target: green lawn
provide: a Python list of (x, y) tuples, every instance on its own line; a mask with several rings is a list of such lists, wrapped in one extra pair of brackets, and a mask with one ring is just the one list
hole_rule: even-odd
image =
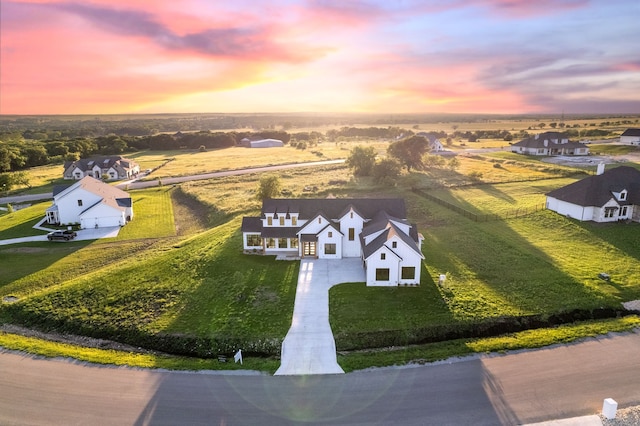
[(134, 216), (133, 220), (123, 227), (119, 233), (117, 240), (121, 241), (139, 238), (155, 238), (171, 236), (175, 234), (174, 218), (170, 192), (173, 188), (167, 187), (154, 188), (142, 190), (130, 191), (133, 202)]
[(47, 233), (33, 228), (40, 220), (44, 218), (45, 211), (51, 204), (50, 200), (45, 202), (35, 202), (29, 207), (22, 209), (0, 216), (0, 239), (10, 239), (28, 236), (43, 235)]

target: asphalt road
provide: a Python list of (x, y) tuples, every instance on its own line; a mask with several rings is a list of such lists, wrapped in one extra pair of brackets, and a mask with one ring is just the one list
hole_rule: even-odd
[(498, 356), (474, 358), (411, 368), (373, 370), (341, 375), (295, 376), (237, 375), (175, 372), (91, 366), (64, 360), (45, 360), (14, 353), (0, 353), (0, 424), (61, 425), (83, 424), (100, 425), (183, 425), (198, 424), (239, 425), (334, 424), (369, 425), (514, 425), (599, 413), (604, 398), (615, 398), (620, 408), (640, 404), (640, 334), (635, 333), (588, 340), (582, 343)]

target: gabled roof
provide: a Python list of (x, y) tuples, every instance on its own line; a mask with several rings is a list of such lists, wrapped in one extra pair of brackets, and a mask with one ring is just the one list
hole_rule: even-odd
[(612, 192), (619, 192), (627, 188), (628, 194), (624, 204), (630, 203), (640, 205), (640, 170), (627, 166), (622, 166), (616, 168), (610, 169), (599, 175), (591, 176), (561, 188), (559, 188), (546, 194), (548, 196), (563, 201), (585, 207), (588, 206), (595, 206), (600, 207), (607, 203), (613, 196)]
[(93, 167), (97, 166), (102, 169), (108, 169), (116, 166), (120, 166), (124, 169), (132, 168), (137, 164), (133, 161), (121, 156), (105, 156), (101, 157), (96, 157), (81, 159), (74, 161), (67, 161), (64, 165), (65, 170), (72, 166), (76, 167), (83, 171), (91, 170)]
[[(416, 243), (410, 236), (401, 230), (391, 222), (389, 222), (389, 226), (381, 234), (368, 244), (363, 247), (363, 256), (365, 260), (378, 250), (394, 237), (397, 237), (401, 240), (408, 246), (422, 257), (423, 256)], [(392, 251), (394, 250), (388, 248)]]
[(81, 188), (97, 195), (103, 198), (118, 199), (130, 199), (130, 195), (127, 193), (114, 186), (109, 185), (89, 176), (86, 176), (72, 185), (62, 189), (58, 187), (54, 189), (54, 199), (58, 199), (63, 197), (78, 188)]
[(399, 198), (389, 199), (373, 199), (369, 198), (357, 199), (324, 198), (322, 199), (267, 199), (263, 201), (262, 214), (269, 213), (276, 213), (299, 212), (299, 219), (310, 220), (317, 216), (319, 212), (323, 212), (325, 217), (329, 219), (338, 219), (343, 216), (343, 212), (351, 205), (366, 219), (373, 218), (379, 211), (384, 210), (390, 215), (394, 217), (402, 218), (406, 217), (406, 209), (404, 200)]
[[(568, 140), (568, 137), (562, 133), (558, 132), (546, 132), (534, 135), (521, 140), (511, 145), (516, 146), (530, 148), (542, 148), (550, 146), (552, 144), (560, 144), (562, 140)], [(547, 141), (547, 145), (545, 145), (545, 141)], [(581, 146), (584, 145), (577, 143)]]
[(242, 223), (241, 228), (242, 232), (261, 232), (263, 228), (262, 222), (261, 218), (257, 217), (242, 217)]
[(640, 136), (640, 128), (629, 128), (622, 133), (621, 136)]
[(362, 236), (365, 237), (378, 232), (388, 227), (392, 222), (401, 223), (411, 226), (406, 219), (396, 218), (390, 215), (385, 211), (379, 211), (374, 217), (364, 228), (362, 232)]

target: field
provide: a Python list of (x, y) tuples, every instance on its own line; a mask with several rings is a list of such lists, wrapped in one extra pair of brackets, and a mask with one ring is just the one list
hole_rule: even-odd
[[(584, 172), (505, 152), (460, 155), (457, 169), (438, 168), (403, 175), (394, 186), (377, 185), (369, 178), (354, 178), (344, 165), (323, 166), (310, 170), (290, 170), (278, 174), (286, 197), (327, 197), (399, 196), (406, 199), (410, 217), (425, 236), (423, 280), (419, 288), (366, 288), (361, 282), (334, 286), (330, 294), (330, 318), (339, 351), (351, 351), (378, 342), (418, 343), (422, 334), (438, 329), (476, 327), (511, 318), (547, 318), (576, 311), (588, 312), (602, 308), (618, 309), (622, 301), (640, 299), (640, 226), (582, 224), (540, 209), (546, 192), (585, 176)], [(291, 321), (298, 263), (278, 262), (268, 257), (241, 254), (240, 217), (257, 213), (260, 204), (254, 197), (260, 175), (250, 174), (132, 192), (136, 209), (134, 220), (123, 228), (117, 239), (96, 242), (38, 243), (0, 247), (0, 284), (0, 297), (15, 296), (18, 302), (0, 304), (0, 322), (109, 339), (181, 355), (208, 357), (232, 353), (238, 346), (258, 356), (276, 356)], [(520, 344), (505, 340), (486, 342), (474, 338), (428, 345), (385, 354), (341, 354), (340, 363), (355, 368), (415, 360), (473, 351), (498, 350)], [(43, 203), (0, 217), (0, 239), (27, 234), (32, 223), (40, 218), (49, 203)], [(225, 162), (222, 151), (185, 155), (183, 164), (174, 159), (157, 171), (175, 167), (172, 173), (186, 173), (189, 159), (205, 153), (208, 159), (196, 167), (206, 167), (207, 162)], [(476, 222), (420, 194), (427, 194), (476, 214), (492, 216), (490, 220)], [(593, 332), (593, 328), (614, 329), (637, 326), (633, 320), (586, 327), (591, 331), (572, 331), (573, 339)], [(570, 338), (541, 331), (535, 342), (560, 341)], [(321, 148), (324, 158), (347, 152), (342, 145)], [(162, 164), (165, 153), (149, 159), (149, 164)], [(600, 272), (608, 272), (612, 278), (608, 283), (597, 278)], [(529, 348), (538, 345), (523, 338), (520, 343)], [(319, 155), (289, 150), (316, 160)], [(436, 284), (440, 273), (448, 277), (443, 285)], [(278, 161), (276, 156), (261, 161)]]

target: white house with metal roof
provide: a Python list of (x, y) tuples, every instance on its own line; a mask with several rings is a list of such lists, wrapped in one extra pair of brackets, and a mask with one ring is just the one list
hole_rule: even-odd
[(260, 217), (244, 217), (242, 222), (243, 246), (245, 252), (252, 253), (331, 259), (361, 257), (366, 274), (367, 286), (419, 285), (420, 281), (421, 267), (424, 257), (421, 252), (423, 236), (417, 232), (416, 226), (407, 221), (404, 200), (400, 199), (266, 199), (263, 203)]
[(123, 226), (133, 218), (133, 207), (131, 198), (129, 194), (115, 187), (102, 182), (88, 175), (69, 187), (55, 187), (53, 193), (53, 204), (46, 211), (46, 220), (48, 224), (67, 225), (79, 224), (82, 229), (108, 227)]

